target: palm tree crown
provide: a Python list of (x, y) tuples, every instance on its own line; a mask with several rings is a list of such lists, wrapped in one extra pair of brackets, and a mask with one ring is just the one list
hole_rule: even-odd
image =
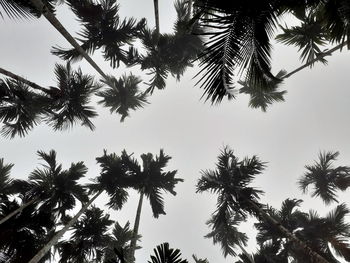
[(339, 152), (321, 152), (319, 155), (319, 160), (313, 165), (306, 165), (305, 167), (307, 171), (304, 174), (299, 180), (298, 183), (300, 188), (304, 193), (308, 191), (308, 187), (313, 184), (314, 188), (311, 194), (313, 196), (319, 196), (327, 204), (328, 204), (334, 201), (338, 203), (336, 191), (338, 190), (345, 191), (350, 185), (350, 167), (346, 166), (339, 166), (335, 167), (333, 163), (337, 158), (339, 156)]

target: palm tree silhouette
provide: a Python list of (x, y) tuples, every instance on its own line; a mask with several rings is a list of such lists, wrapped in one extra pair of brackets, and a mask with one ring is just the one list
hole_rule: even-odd
[(23, 136), (36, 125), (41, 121), (45, 121), (56, 130), (66, 129), (78, 122), (91, 129), (95, 129), (91, 119), (98, 115), (90, 105), (89, 107), (90, 98), (97, 90), (101, 88), (101, 85), (94, 81), (92, 76), (83, 74), (80, 68), (76, 70), (72, 69), (69, 62), (65, 65), (55, 64), (55, 73), (57, 81), (57, 86), (46, 88), (40, 86), (19, 76), (7, 71), (6, 74), (12, 78), (0, 82), (2, 93), (0, 97), (0, 105), (2, 106), (0, 112), (0, 118), (4, 124), (1, 131), (4, 136), (9, 136), (12, 138), (17, 135)]
[(198, 180), (197, 187), (197, 192), (209, 191), (219, 195), (218, 200), (217, 209), (215, 212), (213, 220), (213, 228), (216, 229), (222, 224), (227, 224), (227, 219), (237, 214), (241, 215), (245, 219), (248, 214), (254, 216), (260, 220), (268, 222), (273, 225), (289, 240), (294, 243), (311, 258), (317, 262), (329, 262), (314, 251), (287, 229), (279, 222), (267, 213), (259, 202), (260, 196), (263, 192), (255, 188), (250, 186), (250, 184), (256, 175), (261, 174), (265, 166), (255, 155), (251, 158), (246, 158), (241, 161), (234, 155), (232, 150), (226, 147), (219, 156), (216, 170), (206, 170), (202, 172), (202, 177)]
[(60, 262), (87, 262), (92, 259), (96, 262), (102, 262), (104, 254), (104, 251), (111, 238), (107, 231), (114, 221), (109, 219), (109, 215), (104, 213), (102, 210), (92, 205), (85, 213), (72, 227), (73, 231), (70, 240), (59, 242), (56, 247), (60, 256)]
[(176, 178), (175, 177), (177, 170), (164, 172), (164, 169), (171, 158), (170, 156), (164, 154), (164, 150), (160, 150), (160, 154), (154, 157), (151, 153), (141, 155), (142, 163), (142, 169), (136, 159), (130, 157), (126, 165), (132, 173), (135, 187), (134, 188), (139, 192), (140, 196), (137, 209), (133, 231), (133, 236), (130, 243), (130, 247), (129, 262), (134, 261), (134, 256), (140, 220), (143, 201), (144, 196), (149, 199), (154, 218), (158, 218), (160, 214), (165, 214), (163, 197), (161, 195), (161, 191), (168, 192), (175, 196), (177, 194), (174, 190), (176, 184), (184, 179)]
[(307, 171), (304, 174), (299, 180), (298, 183), (299, 187), (304, 193), (308, 192), (308, 187), (313, 184), (313, 190), (311, 196), (316, 196), (321, 198), (325, 204), (329, 204), (332, 202), (338, 202), (337, 197), (336, 191), (338, 190), (345, 191), (350, 185), (350, 167), (346, 166), (339, 166), (335, 167), (333, 163), (337, 158), (339, 156), (339, 152), (320, 152), (319, 156), (319, 160), (312, 165), (306, 165), (305, 167)]
[(24, 182), (20, 180), (14, 180), (12, 188), (17, 189), (24, 188), (18, 186), (21, 185), (26, 184), (27, 191), (25, 191), (23, 200), (26, 202), (1, 219), (0, 224), (4, 223), (8, 220), (24, 210), (27, 206), (34, 205), (39, 210), (43, 210), (50, 211), (56, 219), (66, 216), (66, 211), (73, 209), (76, 204), (76, 200), (82, 202), (86, 202), (88, 199), (84, 189), (78, 182), (85, 174), (88, 171), (83, 162), (72, 163), (69, 169), (65, 170), (62, 169), (62, 165), (57, 164), (55, 151), (53, 149), (48, 153), (38, 151), (39, 158), (43, 160), (47, 163), (43, 165), (43, 168), (37, 168), (29, 175), (29, 182)]

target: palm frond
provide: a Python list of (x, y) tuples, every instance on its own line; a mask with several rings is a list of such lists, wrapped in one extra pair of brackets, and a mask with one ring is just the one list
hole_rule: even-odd
[(92, 76), (83, 74), (80, 68), (76, 71), (72, 70), (69, 62), (65, 65), (56, 64), (55, 68), (55, 72), (57, 80), (57, 88), (51, 88), (51, 92), (48, 92), (48, 96), (51, 102), (50, 112), (46, 120), (55, 130), (67, 129), (73, 126), (75, 123), (80, 122), (82, 126), (86, 126), (92, 130), (95, 128), (90, 118), (97, 117), (97, 114), (92, 106), (88, 106), (92, 94), (102, 86), (95, 82)]
[(154, 250), (154, 255), (151, 255), (151, 261), (148, 261), (148, 263), (188, 263), (188, 261), (181, 258), (181, 253), (179, 249), (174, 249), (170, 248), (168, 243), (164, 243), (162, 244), (157, 246)]
[(147, 103), (147, 94), (139, 91), (139, 87), (138, 85), (141, 81), (141, 79), (134, 75), (130, 74), (131, 75), (124, 75), (118, 79), (111, 77), (108, 82), (109, 83), (105, 82), (109, 87), (103, 91), (98, 92), (95, 94), (103, 99), (98, 102), (105, 107), (109, 107), (111, 112), (115, 112), (121, 115), (121, 122), (129, 115), (129, 111), (144, 107)]

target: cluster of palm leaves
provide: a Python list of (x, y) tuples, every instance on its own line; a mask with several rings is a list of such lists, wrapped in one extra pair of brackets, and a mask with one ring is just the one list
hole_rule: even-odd
[[(250, 95), (249, 106), (265, 111), (271, 103), (283, 101), (286, 91), (280, 91), (280, 85), (284, 80), (305, 67), (311, 66), (317, 61), (326, 63), (325, 57), (340, 49), (348, 43), (350, 18), (350, 6), (347, 0), (334, 1), (330, 0), (296, 1), (281, 0), (261, 1), (237, 1), (233, 3), (225, 1), (199, 0), (194, 1), (178, 0), (174, 3), (177, 14), (173, 33), (161, 34), (157, 23), (156, 29), (149, 29), (145, 19), (138, 21), (133, 18), (121, 19), (118, 13), (119, 6), (115, 0), (44, 1), (40, 0), (21, 1), (8, 1), (2, 0), (0, 4), (5, 13), (12, 17), (45, 16), (49, 21), (71, 44), (73, 48), (54, 47), (52, 53), (65, 60), (73, 62), (85, 58), (101, 76), (108, 89), (98, 93), (103, 97), (102, 104), (121, 115), (122, 121), (129, 115), (129, 111), (145, 106), (147, 95), (152, 94), (155, 88), (164, 90), (169, 73), (179, 79), (188, 67), (192, 66), (194, 61), (198, 60), (200, 67), (197, 77), (207, 99), (214, 103), (221, 102), (224, 97), (231, 99), (239, 92)], [(1, 83), (15, 93), (15, 86), (25, 86), (20, 88), (25, 94), (25, 104), (36, 104), (23, 114), (24, 108), (20, 107), (9, 116), (0, 116), (4, 126), (1, 134), (7, 136), (24, 135), (41, 120), (37, 116), (50, 112), (42, 102), (38, 103), (38, 95), (30, 92), (24, 83), (7, 80)], [(274, 37), (281, 43), (298, 47), (305, 64), (289, 73), (283, 70), (276, 74), (271, 72), (271, 41)], [(137, 65), (151, 76), (147, 88), (143, 93), (138, 85), (142, 79), (132, 75), (119, 78), (105, 74), (89, 55), (100, 49), (105, 60), (110, 62), (112, 68), (119, 67), (121, 62), (128, 67)], [(89, 128), (94, 128), (91, 119), (97, 114), (89, 107), (84, 107), (80, 104), (70, 110), (70, 116), (55, 116), (53, 127), (59, 129), (69, 126), (77, 120)], [(66, 2), (82, 25), (82, 29), (76, 41), (54, 16), (55, 5), (60, 2)], [(290, 27), (278, 25), (280, 19), (286, 14), (292, 14), (300, 25)], [(1, 92), (0, 105), (8, 105)], [(142, 48), (135, 48), (134, 41), (141, 42)], [(235, 83), (236, 78), (241, 78), (236, 82), (242, 86), (238, 92)], [(333, 49), (321, 49), (333, 44), (337, 44)], [(87, 92), (77, 88), (84, 96)], [(19, 76), (11, 74), (17, 81)], [(93, 85), (86, 90), (94, 90)]]
[[(174, 34), (161, 34), (158, 30), (148, 29), (145, 18), (138, 21), (133, 18), (121, 19), (118, 13), (119, 6), (115, 0), (107, 0), (93, 1), (89, 0), (69, 1), (50, 1), (33, 0), (29, 1), (0, 1), (0, 5), (9, 16), (16, 17), (23, 17), (44, 15), (49, 21), (74, 47), (70, 49), (53, 47), (52, 53), (67, 61), (67, 66), (56, 65), (55, 72), (57, 79), (58, 87), (45, 88), (4, 69), (0, 69), (0, 73), (10, 77), (1, 82), (0, 97), (0, 120), (4, 123), (0, 134), (12, 138), (17, 135), (24, 136), (36, 125), (42, 121), (46, 122), (56, 130), (68, 128), (77, 122), (93, 130), (94, 126), (91, 119), (98, 115), (92, 106), (87, 106), (93, 93), (102, 98), (100, 104), (121, 115), (121, 122), (126, 118), (131, 110), (135, 110), (146, 105), (148, 95), (153, 92), (155, 87), (161, 89), (165, 88), (166, 77), (170, 74), (179, 79), (196, 58), (203, 47), (200, 36), (196, 35), (200, 30), (197, 22), (190, 22), (191, 16), (191, 5), (185, 1), (179, 0), (175, 3), (177, 18), (174, 25)], [(106, 74), (102, 70), (92, 59), (90, 55), (101, 49), (105, 61), (109, 61), (112, 68), (119, 67), (121, 62), (128, 67), (138, 65), (151, 76), (149, 84), (143, 92), (140, 86), (142, 79), (132, 74), (125, 74), (119, 78)], [(66, 2), (83, 27), (76, 41), (60, 23), (54, 15), (55, 5), (60, 2)], [(101, 83), (94, 81), (92, 76), (82, 74), (80, 69), (73, 71), (70, 64), (84, 58), (86, 59), (102, 77)], [(133, 45), (137, 39), (143, 45), (140, 50)]]
[[(348, 261), (350, 260), (350, 223), (345, 222), (350, 213), (350, 209), (343, 203), (338, 205), (325, 216), (321, 216), (315, 211), (311, 209), (308, 213), (302, 212), (299, 208), (303, 200), (297, 199), (287, 199), (283, 201), (280, 211), (260, 202), (262, 191), (251, 186), (252, 180), (263, 171), (264, 165), (256, 156), (239, 160), (230, 148), (226, 147), (220, 154), (215, 170), (204, 170), (197, 184), (197, 192), (209, 191), (218, 195), (217, 202), (217, 208), (207, 223), (211, 228), (211, 232), (205, 237), (213, 239), (214, 244), (220, 243), (224, 256), (239, 256), (237, 263), (281, 262), (286, 263), (293, 259), (293, 262), (339, 262), (337, 257), (341, 257)], [(315, 164), (306, 166), (307, 171), (298, 182), (301, 189), (305, 192), (310, 184), (315, 187), (312, 196), (320, 196), (325, 203), (338, 202), (336, 198), (336, 190), (345, 190), (349, 185), (350, 171), (348, 166), (334, 166), (334, 162), (339, 152), (326, 152), (320, 154), (319, 159)], [(254, 225), (258, 231), (257, 240), (259, 248), (256, 254), (248, 254), (244, 247), (248, 239), (245, 233), (239, 231), (240, 224), (246, 220), (248, 215), (255, 217), (259, 222)]]
[[(205, 34), (209, 36), (205, 50), (201, 53), (199, 61), (201, 69), (199, 73), (199, 80), (206, 96), (213, 103), (219, 103), (224, 97), (234, 98), (237, 90), (235, 83), (237, 78), (241, 78), (240, 83), (244, 86), (238, 91), (251, 95), (250, 107), (259, 108), (265, 111), (267, 105), (277, 101), (283, 101), (285, 92), (278, 90), (282, 80), (304, 68), (313, 65), (317, 60), (326, 63), (326, 56), (343, 47), (349, 39), (350, 5), (346, 0), (335, 1), (329, 0), (296, 1), (282, 0), (260, 1), (235, 1), (197, 0), (195, 3), (199, 22), (203, 27)], [(271, 55), (272, 41), (275, 37), (281, 43), (298, 47), (301, 54), (301, 59), (306, 62), (303, 66), (289, 73), (284, 72), (274, 75), (271, 70)], [(291, 15), (299, 22), (297, 26), (279, 25), (285, 14)], [(333, 44), (338, 44), (335, 48), (328, 50), (321, 50)]]
[[(6, 260), (0, 262), (44, 262), (54, 255), (58, 255), (61, 262), (88, 262), (92, 260), (96, 262), (105, 262), (115, 257), (114, 250), (123, 251), (126, 259), (134, 258), (135, 249), (141, 248), (135, 243), (139, 240), (138, 229), (138, 224), (132, 230), (128, 222), (123, 227), (117, 222), (113, 222), (105, 212), (92, 204), (103, 191), (109, 196), (108, 207), (120, 210), (128, 198), (128, 189), (134, 189), (138, 191), (149, 199), (155, 217), (165, 213), (162, 192), (169, 192), (175, 196), (174, 186), (183, 180), (175, 177), (177, 171), (163, 171), (171, 157), (164, 154), (163, 150), (155, 157), (150, 153), (142, 155), (143, 162), (142, 166), (124, 150), (121, 156), (106, 153), (96, 159), (101, 168), (101, 173), (91, 184), (83, 185), (79, 182), (87, 172), (87, 168), (83, 162), (72, 163), (68, 169), (64, 169), (56, 160), (56, 152), (52, 150), (48, 153), (38, 151), (39, 158), (44, 161), (41, 167), (35, 169), (29, 176), (28, 180), (11, 179), (10, 172), (13, 165), (4, 163), (3, 159), (0, 160), (0, 253)], [(72, 210), (79, 207), (78, 202), (81, 208), (72, 218)], [(64, 238), (65, 233), (69, 233), (69, 238)], [(140, 222), (140, 214), (135, 221)]]

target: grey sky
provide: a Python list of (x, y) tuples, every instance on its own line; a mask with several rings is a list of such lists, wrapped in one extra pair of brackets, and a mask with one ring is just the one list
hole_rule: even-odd
[[(156, 91), (150, 100), (151, 104), (131, 114), (123, 124), (119, 122), (120, 116), (110, 114), (108, 109), (97, 106), (100, 115), (93, 121), (97, 128), (93, 133), (86, 128), (74, 127), (71, 131), (55, 132), (44, 124), (37, 126), (24, 138), (6, 139), (0, 138), (0, 157), (4, 157), (6, 162), (15, 163), (11, 176), (24, 179), (39, 164), (35, 151), (56, 149), (59, 160), (67, 167), (71, 162), (84, 161), (89, 168), (88, 177), (93, 178), (100, 172), (94, 158), (102, 155), (104, 149), (119, 154), (124, 148), (138, 156), (146, 152), (158, 153), (161, 147), (172, 157), (168, 169), (178, 169), (178, 176), (186, 181), (176, 187), (177, 197), (165, 195), (166, 215), (156, 220), (152, 216), (148, 202), (144, 205), (139, 232), (143, 235), (141, 246), (144, 248), (136, 252), (137, 262), (147, 262), (153, 247), (167, 240), (171, 247), (180, 248), (184, 257), (190, 260), (193, 253), (202, 258), (207, 257), (211, 263), (234, 261), (230, 257), (224, 259), (218, 246), (212, 246), (212, 240), (202, 238), (208, 231), (205, 222), (215, 208), (216, 197), (209, 194), (195, 194), (195, 185), (202, 169), (213, 168), (220, 150), (226, 144), (231, 146), (239, 157), (256, 154), (263, 160), (269, 162), (265, 173), (257, 179), (255, 185), (266, 192), (263, 202), (279, 208), (282, 201), (288, 197), (305, 199), (302, 209), (316, 208), (323, 215), (336, 205), (325, 208), (321, 201), (303, 196), (296, 186), (296, 180), (304, 171), (304, 165), (312, 163), (317, 157), (319, 150), (340, 150), (339, 164), (350, 165), (349, 125), (350, 107), (350, 68), (349, 63), (350, 53), (345, 50), (330, 57), (328, 66), (318, 64), (295, 75), (285, 81), (283, 88), (287, 90), (286, 102), (274, 104), (266, 113), (248, 107), (248, 98), (242, 95), (233, 101), (224, 101), (218, 106), (212, 106), (200, 99), (202, 92), (192, 79), (198, 68), (189, 69), (180, 82), (170, 78), (164, 91)], [(49, 53), (52, 45), (69, 46), (60, 34), (45, 20), (17, 21), (6, 19), (0, 21), (1, 38), (0, 67), (21, 75), (43, 86), (55, 85), (53, 70), (55, 62), (62, 62)], [(122, 0), (120, 4), (120, 16), (146, 17), (150, 26), (154, 25), (153, 1)], [(296, 50), (278, 45), (273, 52), (273, 72), (283, 68), (289, 71), (301, 65)], [(128, 220), (133, 223), (137, 204), (137, 195), (131, 191), (131, 197), (121, 211), (110, 211), (113, 218), (123, 224)], [(172, 1), (160, 1), (160, 14), (161, 32), (171, 31), (175, 13)], [(79, 26), (65, 7), (60, 7), (58, 16), (71, 33), (78, 32)], [(124, 69), (112, 70), (97, 52), (94, 57), (107, 73), (120, 76)], [(97, 74), (84, 61), (73, 65), (82, 67), (84, 73)], [(246, 224), (241, 230), (255, 234), (251, 224)], [(340, 200), (349, 203), (350, 194), (340, 194)], [(251, 235), (249, 250), (254, 249), (255, 236)], [(96, 203), (101, 207), (107, 199), (101, 196)], [(125, 71), (138, 72), (136, 68)]]

